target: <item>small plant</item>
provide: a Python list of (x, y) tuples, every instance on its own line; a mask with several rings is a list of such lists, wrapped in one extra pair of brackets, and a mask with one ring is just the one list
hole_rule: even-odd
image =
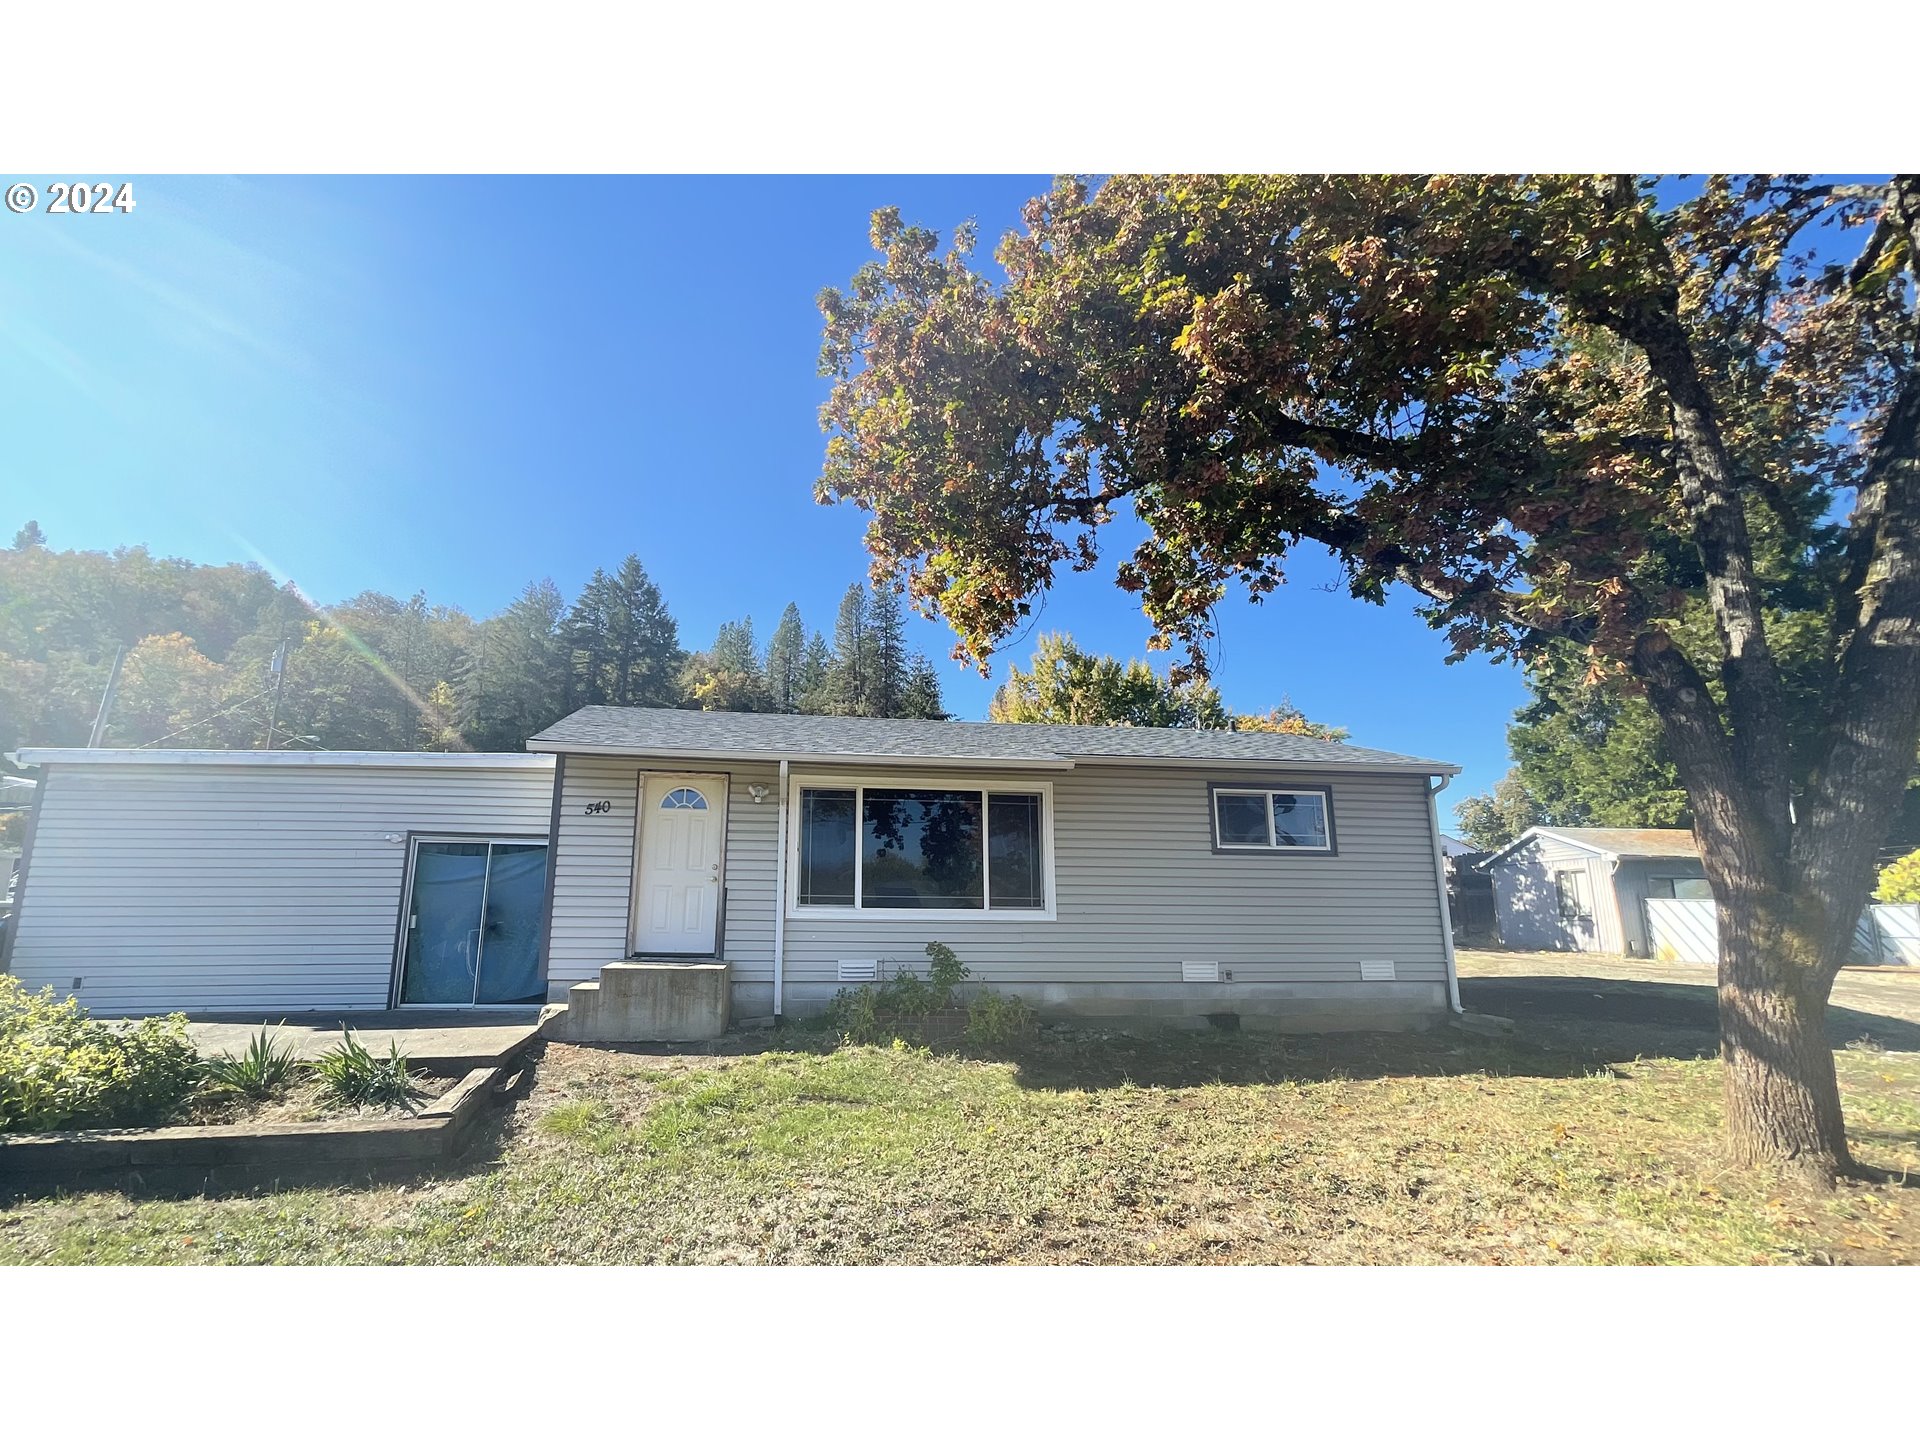
[(1003, 1045), (1028, 1036), (1034, 1029), (1035, 1017), (1031, 1007), (1017, 997), (982, 988), (967, 1008), (966, 1038), (971, 1042), (986, 1045)]
[(883, 1026), (879, 1011), (879, 991), (874, 986), (861, 986), (856, 988), (839, 990), (822, 1015), (823, 1023), (850, 1044), (868, 1043), (880, 1037)]
[(268, 1099), (288, 1084), (294, 1074), (295, 1060), (292, 1045), (280, 1043), (277, 1026), (275, 1031), (259, 1030), (239, 1056), (218, 1056), (208, 1063), (206, 1081), (210, 1090), (256, 1100)]
[(939, 1004), (934, 1008), (943, 1008), (952, 1000), (952, 993), (956, 986), (968, 977), (970, 970), (959, 961), (954, 950), (943, 942), (936, 941), (927, 943), (925, 950), (930, 962), (929, 981), (939, 997)]
[(388, 1056), (375, 1056), (344, 1027), (342, 1041), (314, 1062), (326, 1102), (340, 1108), (401, 1105), (416, 1094), (415, 1079), (395, 1041), (391, 1041)]
[(883, 984), (840, 990), (823, 1013), (823, 1022), (849, 1043), (871, 1043), (894, 1036), (897, 1022), (918, 1023), (953, 1006), (955, 987), (970, 974), (949, 945), (936, 941), (925, 946), (930, 963), (926, 978), (902, 965)]

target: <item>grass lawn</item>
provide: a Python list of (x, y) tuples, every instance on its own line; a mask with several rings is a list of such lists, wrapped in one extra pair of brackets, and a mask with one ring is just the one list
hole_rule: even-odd
[(111, 1193), (0, 1205), (0, 1259), (16, 1262), (309, 1263), (473, 1262), (1726, 1263), (1880, 1262), (1920, 1260), (1920, 1055), (1860, 1041), (1838, 1051), (1856, 1154), (1888, 1177), (1823, 1193), (1727, 1169), (1718, 1154), (1719, 1069), (1698, 1026), (1523, 1020), (1512, 1038), (1487, 1039), (1452, 1030), (1409, 1036), (1290, 1037), (1052, 1031), (1016, 1055), (971, 1057), (895, 1048), (828, 1049), (800, 1038), (734, 1054), (646, 1053), (550, 1044), (532, 1085), (464, 1171), (416, 1184), (191, 1201), (138, 1201)]

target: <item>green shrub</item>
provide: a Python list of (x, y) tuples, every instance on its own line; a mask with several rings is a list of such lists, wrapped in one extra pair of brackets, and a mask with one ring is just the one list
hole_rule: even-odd
[(840, 990), (824, 1011), (823, 1022), (850, 1043), (870, 1043), (893, 1037), (900, 1022), (919, 1022), (954, 1006), (954, 990), (970, 973), (950, 946), (936, 940), (925, 947), (931, 965), (925, 978), (902, 965), (882, 984)]
[(929, 982), (939, 996), (939, 1003), (933, 1008), (943, 1008), (951, 1001), (953, 989), (970, 974), (970, 970), (960, 962), (952, 948), (942, 942), (934, 941), (925, 946), (925, 952), (930, 959)]
[(1006, 1044), (1030, 1035), (1034, 1028), (1036, 1018), (1030, 1006), (1017, 997), (982, 988), (967, 1008), (966, 1038), (971, 1042), (988, 1045)]
[(0, 975), (0, 1132), (149, 1125), (171, 1118), (202, 1078), (203, 1067), (187, 1034), (185, 1017), (179, 1014), (115, 1023), (91, 1020), (75, 998), (56, 1001), (50, 988), (31, 993), (15, 977)]
[(338, 1107), (393, 1106), (409, 1101), (417, 1091), (416, 1080), (396, 1042), (391, 1040), (388, 1056), (378, 1057), (364, 1047), (350, 1031), (344, 1030), (341, 1042), (314, 1062), (325, 1102)]
[(295, 1060), (292, 1046), (279, 1043), (277, 1026), (273, 1034), (263, 1029), (257, 1033), (240, 1056), (218, 1056), (207, 1064), (207, 1085), (211, 1090), (258, 1100), (269, 1098), (291, 1081), (295, 1068)]
[(822, 1020), (826, 1027), (850, 1043), (869, 1043), (881, 1037), (884, 1026), (879, 1010), (879, 990), (873, 986), (861, 986), (853, 989), (842, 988), (829, 1003), (822, 1015)]
[(1878, 900), (1888, 903), (1920, 903), (1920, 848), (1893, 862), (1881, 871), (1875, 895)]

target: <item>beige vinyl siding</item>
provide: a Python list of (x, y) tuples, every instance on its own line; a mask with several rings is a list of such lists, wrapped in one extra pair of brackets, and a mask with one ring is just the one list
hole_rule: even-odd
[[(724, 873), (725, 910), (721, 942), (736, 983), (771, 981), (777, 807), (777, 766), (751, 764), (647, 763), (631, 758), (566, 756), (562, 783), (548, 975), (549, 988), (561, 995), (566, 985), (597, 979), (602, 965), (627, 958), (631, 942), (631, 892), (640, 777), (643, 771), (729, 775)], [(756, 805), (748, 790), (755, 783), (766, 787), (765, 800)], [(590, 814), (591, 806), (604, 801), (609, 809)]]
[(29, 986), (76, 992), (87, 1007), (107, 1015), (170, 1009), (195, 1011), (383, 1008), (388, 1002), (408, 845), (387, 840), (387, 834), (546, 835), (550, 822), (551, 768), (419, 768), (360, 765), (86, 763), (48, 766), (11, 968)]
[[(1083, 765), (1071, 771), (1026, 775), (1053, 784), (1056, 919), (916, 912), (836, 917), (805, 915), (788, 921), (785, 972), (789, 986), (835, 982), (840, 957), (881, 960), (883, 974), (902, 961), (923, 968), (925, 943), (942, 939), (984, 983), (1179, 983), (1182, 959), (1216, 960), (1236, 984), (1358, 982), (1362, 960), (1391, 960), (1399, 981), (1446, 982), (1446, 963), (1425, 780), (1417, 776), (1352, 776)], [(1236, 785), (1323, 785), (1331, 787), (1338, 854), (1213, 852), (1208, 782)], [(1020, 771), (952, 774), (937, 783), (1019, 785)]]

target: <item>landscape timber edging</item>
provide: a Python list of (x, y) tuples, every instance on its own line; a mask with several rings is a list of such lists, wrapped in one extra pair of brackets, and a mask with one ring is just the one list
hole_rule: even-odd
[(487, 1109), (501, 1068), (485, 1067), (472, 1070), (450, 1090), (410, 1117), (327, 1121), (304, 1124), (174, 1126), (143, 1130), (105, 1130), (0, 1136), (0, 1193), (54, 1189), (115, 1188), (176, 1194), (317, 1184), (345, 1184), (404, 1175), (454, 1159), (465, 1148), (474, 1126)]

